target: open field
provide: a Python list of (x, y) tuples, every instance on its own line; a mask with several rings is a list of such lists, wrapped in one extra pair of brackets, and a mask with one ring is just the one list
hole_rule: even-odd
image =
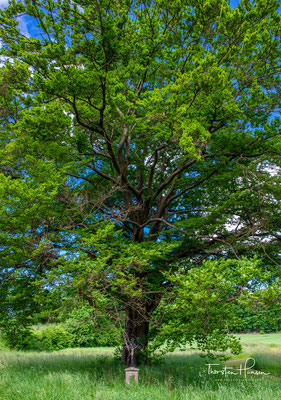
[(251, 344), (260, 345), (262, 344), (267, 345), (272, 347), (279, 346), (281, 349), (281, 333), (271, 333), (267, 334), (243, 334), (235, 335), (240, 338), (243, 345)]
[(243, 345), (243, 352), (250, 354), (254, 358), (256, 363), (255, 366), (258, 369), (281, 377), (281, 333), (276, 334), (244, 334), (239, 336)]
[[(141, 400), (176, 399), (212, 400), (257, 399), (265, 400), (275, 398), (281, 398), (281, 391), (280, 378), (273, 376), (216, 376), (208, 374), (207, 361), (191, 351), (173, 353), (166, 356), (164, 363), (152, 365), (148, 367), (140, 366), (140, 385), (126, 387), (124, 381), (124, 367), (113, 358), (113, 348), (93, 348), (89, 349), (70, 349), (49, 353), (24, 352), (0, 350), (0, 400), (88, 400), (92, 399), (109, 400), (137, 399)], [(242, 335), (243, 351), (241, 357), (246, 356), (253, 348), (256, 353), (258, 368), (265, 366), (265, 370), (278, 375), (275, 362), (281, 356), (281, 347), (272, 347), (281, 343), (281, 334), (266, 335)]]

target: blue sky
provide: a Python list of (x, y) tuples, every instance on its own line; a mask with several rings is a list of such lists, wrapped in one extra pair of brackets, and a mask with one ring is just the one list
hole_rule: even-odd
[[(21, 33), (27, 37), (37, 36), (36, 35), (36, 33), (37, 29), (35, 21), (31, 18), (26, 16), (22, 16), (19, 20), (19, 25)], [(0, 9), (4, 9), (8, 4), (8, 0), (0, 0)], [(239, 0), (230, 0), (230, 3), (231, 7), (236, 7), (239, 2)]]
[[(31, 36), (30, 33), (32, 29), (32, 24), (31, 19), (28, 24), (28, 19), (25, 17), (21, 17), (19, 23), (20, 21), (20, 30), (22, 34), (28, 37)], [(0, 9), (4, 9), (8, 4), (8, 0), (0, 0)]]

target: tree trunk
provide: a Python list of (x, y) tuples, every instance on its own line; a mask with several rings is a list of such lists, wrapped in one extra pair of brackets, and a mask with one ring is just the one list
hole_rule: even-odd
[[(148, 344), (149, 324), (152, 312), (156, 307), (155, 300), (154, 302), (141, 299), (135, 299), (131, 301), (126, 310), (126, 316), (124, 338), (123, 350), (122, 355), (122, 360), (125, 365), (130, 365), (131, 361), (133, 362), (134, 365), (138, 365), (141, 353), (142, 355)], [(135, 350), (133, 359), (131, 360), (130, 343), (132, 339), (136, 345), (140, 345)], [(147, 363), (147, 358), (144, 359), (145, 363)]]
[(12, 346), (14, 349), (15, 345), (15, 341), (16, 333), (16, 328), (13, 329), (12, 342)]

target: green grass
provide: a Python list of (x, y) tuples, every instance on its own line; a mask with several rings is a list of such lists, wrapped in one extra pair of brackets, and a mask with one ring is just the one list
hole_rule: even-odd
[[(178, 399), (211, 400), (262, 399), (281, 398), (281, 391), (280, 378), (274, 376), (248, 377), (226, 377), (208, 375), (207, 371), (206, 360), (200, 357), (193, 351), (175, 352), (166, 356), (164, 363), (140, 368), (140, 385), (127, 387), (124, 382), (124, 367), (113, 358), (113, 349), (109, 348), (81, 349), (70, 349), (49, 353), (7, 351), (0, 339), (0, 400), (85, 400), (92, 399), (109, 400), (137, 399), (142, 400)], [(250, 356), (255, 357), (257, 369), (276, 375), (281, 376), (281, 334), (273, 334), (255, 335), (240, 335), (243, 348), (243, 353), (234, 360), (229, 361), (228, 365), (238, 365)]]
[(271, 333), (267, 334), (243, 334), (235, 335), (240, 338), (243, 345), (250, 344), (254, 344), (258, 345), (263, 344), (267, 345), (280, 346), (281, 348), (281, 333)]
[(261, 377), (233, 378), (215, 377), (207, 374), (206, 360), (191, 352), (179, 352), (167, 355), (164, 363), (140, 368), (140, 381), (138, 385), (131, 385), (127, 388), (124, 382), (124, 367), (113, 358), (113, 349), (107, 348), (98, 348), (94, 349), (70, 349), (49, 353), (5, 351), (0, 351), (0, 400), (88, 400), (92, 399), (105, 400), (156, 400), (160, 399), (175, 400), (181, 399), (204, 400), (221, 400), (252, 399), (271, 400), (273, 396), (281, 399), (281, 390), (280, 379), (272, 376)]
[(273, 375), (281, 377), (281, 333), (273, 333), (271, 334), (246, 334), (236, 335), (241, 338), (241, 340), (243, 351), (239, 356), (231, 356), (231, 359), (225, 363), (228, 366), (238, 366), (242, 363), (249, 357), (254, 358), (255, 362), (255, 369), (262, 371), (267, 372)]
[(263, 371), (268, 372), (274, 375), (279, 376), (281, 377), (281, 351), (279, 348), (279, 351), (268, 353), (254, 353), (253, 356), (256, 362), (256, 368)]

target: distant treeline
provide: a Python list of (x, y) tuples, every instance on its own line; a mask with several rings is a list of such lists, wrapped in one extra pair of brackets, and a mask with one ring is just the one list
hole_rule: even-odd
[(276, 332), (281, 331), (281, 319), (280, 306), (275, 308), (273, 307), (266, 309), (253, 309), (247, 306), (237, 305), (235, 312), (237, 317), (235, 323), (233, 323), (229, 326), (229, 330), (234, 333), (249, 333), (253, 332), (266, 333)]
[[(63, 319), (61, 315), (54, 319), (51, 324), (45, 319), (40, 320), (38, 325), (26, 327), (18, 327), (12, 326), (8, 329), (1, 328), (2, 337), (8, 347), (20, 350), (27, 350), (50, 351), (71, 347), (93, 347), (116, 346), (120, 345), (122, 334), (121, 329), (117, 326), (105, 316), (93, 314), (90, 307), (82, 306), (73, 310), (67, 315)], [(249, 333), (253, 332), (266, 333), (281, 331), (281, 314), (279, 308), (261, 309), (253, 309), (247, 306), (236, 305), (235, 310), (236, 318), (227, 327), (230, 333)]]

